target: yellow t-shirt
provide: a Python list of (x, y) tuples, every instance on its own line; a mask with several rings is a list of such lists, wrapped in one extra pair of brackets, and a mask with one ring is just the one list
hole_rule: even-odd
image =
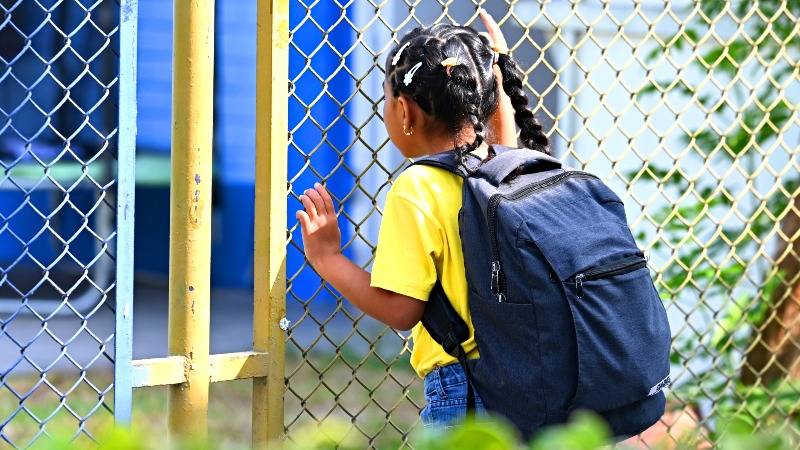
[[(467, 301), (467, 286), (462, 248), (459, 233), (458, 216), (462, 203), (462, 179), (446, 170), (428, 166), (416, 165), (408, 168), (398, 177), (387, 195), (371, 277), (371, 285), (417, 299), (426, 301), (437, 279), (441, 279), (444, 292), (462, 318), (469, 324), (471, 337), (463, 346), (469, 358), (478, 357)], [(423, 377), (435, 367), (445, 365), (457, 361), (435, 342), (422, 324), (418, 323), (412, 330), (413, 348), (411, 358), (411, 364), (419, 376)]]

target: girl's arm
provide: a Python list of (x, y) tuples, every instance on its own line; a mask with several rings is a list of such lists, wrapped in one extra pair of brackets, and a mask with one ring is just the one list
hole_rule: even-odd
[(514, 116), (514, 110), (509, 97), (502, 89), (502, 76), (499, 68), (495, 64), (494, 68), (499, 84), (500, 94), (498, 100), (498, 106), (495, 112), (489, 119), (489, 126), (491, 131), (488, 140), (490, 144), (497, 144), (512, 148), (517, 148), (517, 131)]
[(296, 216), (301, 225), (303, 238), (304, 250), (307, 258), (319, 275), (328, 282), (346, 298), (365, 313), (395, 329), (408, 330), (420, 321), (425, 307), (425, 302), (400, 294), (370, 286), (370, 274), (355, 264), (341, 253), (341, 238), (332, 198), (324, 187), (317, 183), (313, 189), (307, 189), (300, 199), (306, 211), (297, 211)]
[[(489, 119), (489, 143), (501, 145), (514, 148), (517, 146), (517, 130), (514, 116), (515, 112), (509, 96), (504, 91), (502, 85), (502, 75), (499, 67), (495, 64), (493, 68), (498, 82), (499, 95), (498, 102), (498, 106), (495, 112)], [(481, 9), (479, 15), (487, 31), (486, 35), (496, 50), (502, 52), (507, 52), (508, 47), (505, 39), (499, 26), (495, 21), (485, 10)]]

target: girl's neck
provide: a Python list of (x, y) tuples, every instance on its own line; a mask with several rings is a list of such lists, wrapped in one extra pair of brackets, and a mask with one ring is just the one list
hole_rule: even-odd
[[(448, 136), (449, 135), (430, 136), (427, 140), (428, 144), (426, 147), (427, 154), (431, 155), (447, 151), (453, 150), (453, 149), (471, 142), (475, 139), (475, 135), (474, 131), (470, 130), (458, 134), (454, 140), (452, 135)], [(472, 153), (483, 159), (488, 155), (488, 145), (485, 141)]]

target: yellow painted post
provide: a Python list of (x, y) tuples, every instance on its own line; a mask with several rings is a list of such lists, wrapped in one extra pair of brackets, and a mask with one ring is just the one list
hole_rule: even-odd
[(256, 170), (255, 193), (254, 316), (254, 352), (268, 352), (267, 377), (254, 378), (253, 387), (252, 412), (253, 447), (257, 449), (266, 447), (268, 442), (280, 439), (283, 434), (284, 353), (285, 339), (280, 323), (285, 316), (286, 208), (288, 125), (288, 53), (289, 33), (288, 0), (258, 0), (256, 86)]
[(204, 439), (207, 434), (207, 418), (209, 367), (210, 254), (211, 244), (211, 187), (213, 88), (214, 0), (174, 0), (173, 96), (171, 206), (169, 298), (169, 354), (185, 357), (186, 382), (170, 386), (169, 425), (171, 433), (180, 438)]

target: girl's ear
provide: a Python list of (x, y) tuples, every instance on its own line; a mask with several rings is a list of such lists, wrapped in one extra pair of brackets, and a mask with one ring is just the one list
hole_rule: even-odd
[(415, 110), (414, 106), (411, 101), (402, 94), (398, 96), (398, 104), (401, 111), (401, 122), (404, 131), (407, 130), (412, 130), (414, 125), (416, 121), (415, 114)]

